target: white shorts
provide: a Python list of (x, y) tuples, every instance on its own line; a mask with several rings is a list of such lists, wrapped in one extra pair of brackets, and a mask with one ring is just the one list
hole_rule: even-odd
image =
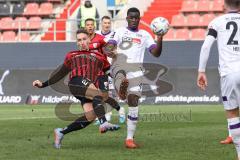
[(137, 95), (137, 96), (141, 97), (142, 93), (142, 78), (144, 74), (143, 75), (143, 71), (139, 70), (140, 71), (132, 72), (127, 72), (127, 79), (129, 80), (128, 95), (131, 94)]
[(115, 89), (113, 83), (113, 79), (110, 77), (108, 77), (109, 86), (109, 90), (114, 90)]
[(237, 73), (232, 73), (225, 76), (221, 77), (220, 84), (221, 82), (221, 86), (222, 100), (224, 107), (225, 110), (232, 110), (238, 108), (240, 105), (240, 72), (235, 72)]

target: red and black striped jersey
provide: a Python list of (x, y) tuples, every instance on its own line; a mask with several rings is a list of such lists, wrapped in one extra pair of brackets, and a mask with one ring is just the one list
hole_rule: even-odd
[(64, 64), (70, 71), (70, 79), (77, 76), (84, 76), (82, 77), (87, 78), (90, 80), (94, 83), (99, 75), (104, 75), (104, 72), (110, 68), (110, 64), (102, 53), (90, 51), (74, 51), (67, 53), (64, 62)]
[(94, 37), (92, 38), (90, 44), (89, 43), (89, 48), (91, 51), (103, 53), (102, 48), (107, 42), (107, 39), (103, 36), (99, 34), (95, 33)]

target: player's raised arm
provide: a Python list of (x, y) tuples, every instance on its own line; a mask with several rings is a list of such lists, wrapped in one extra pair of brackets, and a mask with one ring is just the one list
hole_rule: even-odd
[(158, 57), (161, 55), (162, 51), (162, 43), (163, 35), (159, 35), (158, 34), (157, 39), (156, 47), (152, 49), (151, 50), (150, 52), (153, 56)]
[(117, 48), (116, 44), (109, 42), (111, 43), (107, 43), (102, 49), (104, 54), (106, 54), (108, 57), (113, 58), (115, 57), (116, 53), (116, 46)]
[(47, 81), (43, 82), (42, 82), (39, 80), (37, 80), (33, 81), (33, 86), (39, 88), (43, 88), (48, 86), (54, 84), (66, 76), (70, 71), (68, 67), (67, 67), (63, 64), (61, 65), (51, 74), (49, 79)]
[(162, 51), (162, 44), (163, 36), (168, 32), (169, 28), (169, 23), (167, 19), (163, 17), (157, 17), (153, 19), (150, 25), (150, 27), (153, 33), (157, 36), (156, 45), (157, 46), (155, 46), (151, 48), (150, 47), (150, 52), (153, 56), (158, 57), (161, 55)]

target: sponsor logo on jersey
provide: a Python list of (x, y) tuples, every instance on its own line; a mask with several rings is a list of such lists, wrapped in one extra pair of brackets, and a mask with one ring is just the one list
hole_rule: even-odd
[(141, 34), (136, 34), (137, 37), (143, 37), (143, 35)]
[(133, 38), (132, 41), (132, 42), (136, 43), (141, 44), (141, 39), (137, 38)]
[(93, 43), (93, 47), (96, 48), (98, 48), (99, 44), (98, 46), (98, 43)]
[(125, 42), (131, 42), (139, 44), (141, 44), (141, 39), (139, 38), (125, 37), (123, 37), (122, 41)]

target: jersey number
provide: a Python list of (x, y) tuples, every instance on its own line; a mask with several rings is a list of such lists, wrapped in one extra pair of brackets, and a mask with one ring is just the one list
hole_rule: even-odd
[(233, 26), (233, 30), (229, 39), (227, 43), (227, 45), (238, 45), (238, 41), (233, 39), (235, 38), (235, 37), (238, 30), (238, 26), (236, 22), (232, 21), (228, 22), (226, 25), (226, 29), (229, 30), (230, 30), (231, 26)]
[(88, 85), (88, 81), (84, 79), (83, 78), (82, 82), (86, 87)]

